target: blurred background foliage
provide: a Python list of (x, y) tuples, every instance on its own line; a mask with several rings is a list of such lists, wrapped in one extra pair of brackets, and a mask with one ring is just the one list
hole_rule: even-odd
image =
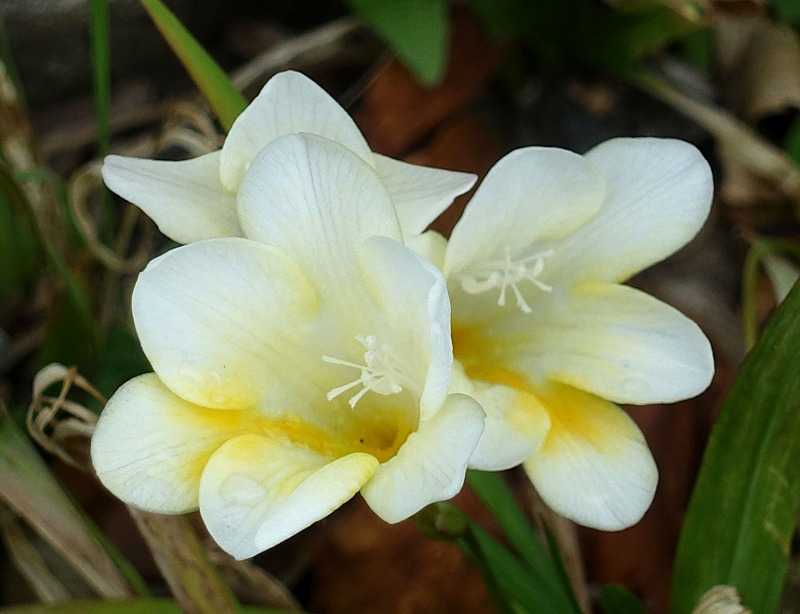
[[(790, 292), (798, 277), (800, 188), (800, 0), (312, 0), (306, 1), (4, 0), (0, 5), (0, 529), (5, 556), (0, 559), (0, 604), (15, 612), (203, 612), (303, 610), (318, 612), (741, 612), (800, 612), (800, 583), (795, 535), (800, 494), (800, 291)], [(613, 136), (671, 136), (694, 142), (713, 164), (717, 188), (712, 218), (698, 238), (673, 258), (638, 276), (633, 282), (698, 320), (714, 344), (718, 375), (705, 395), (676, 405), (629, 408), (654, 450), (662, 476), (654, 506), (638, 526), (613, 535), (579, 528), (547, 511), (522, 475), (472, 474), (455, 503), (432, 506), (414, 522), (385, 526), (359, 501), (251, 562), (236, 563), (212, 546), (196, 517), (163, 518), (127, 509), (102, 491), (87, 463), (87, 440), (103, 401), (120, 383), (149, 369), (135, 336), (128, 307), (132, 283), (149, 259), (174, 246), (137, 210), (104, 190), (98, 168), (105, 152), (178, 160), (216, 149), (239, 111), (273, 73), (287, 68), (301, 69), (323, 85), (351, 112), (375, 151), (416, 162), (483, 173), (509, 149), (526, 145), (560, 146), (581, 152)], [(466, 200), (462, 197), (434, 226), (449, 233)]]

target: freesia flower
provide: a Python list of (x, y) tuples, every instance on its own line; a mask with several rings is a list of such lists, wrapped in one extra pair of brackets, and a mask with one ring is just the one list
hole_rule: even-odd
[(710, 343), (695, 324), (673, 308), (621, 282), (679, 249), (699, 231), (709, 212), (713, 187), (709, 165), (692, 145), (671, 139), (611, 139), (582, 156), (565, 150), (537, 147), (518, 149), (499, 161), (485, 178), (447, 242), (432, 231), (416, 238), (417, 249), (443, 270), (450, 290), (456, 376), (453, 389), (473, 395), (487, 412), (486, 429), (471, 464), (479, 469), (500, 470), (521, 463), (544, 501), (557, 512), (584, 525), (613, 531), (637, 522), (652, 503), (658, 472), (640, 430), (617, 405), (672, 402), (697, 395), (708, 386), (714, 371)]
[(288, 135), (273, 140), (254, 158), (238, 189), (238, 217), (245, 238), (210, 239), (179, 247), (154, 260), (138, 278), (133, 296), (133, 315), (141, 344), (155, 371), (127, 382), (113, 395), (102, 414), (91, 444), (92, 461), (100, 479), (113, 494), (136, 507), (160, 513), (183, 513), (198, 509), (213, 538), (228, 552), (241, 559), (263, 551), (323, 517), (360, 491), (371, 508), (388, 523), (405, 519), (429, 503), (452, 497), (462, 486), (467, 463), (481, 436), (484, 417), (479, 405), (468, 396), (448, 393), (452, 369), (449, 302), (442, 274), (399, 242), (402, 234), (390, 197), (375, 170), (350, 150), (318, 135)]
[(283, 135), (299, 133), (313, 134), (327, 138), (347, 148), (375, 170), (395, 204), (403, 231), (410, 235), (421, 232), (459, 195), (469, 190), (476, 180), (475, 175), (409, 164), (372, 152), (358, 128), (344, 109), (315, 83), (300, 73), (288, 71), (275, 75), (235, 121), (220, 150), (189, 160), (176, 162), (141, 159), (113, 155), (106, 157), (102, 172), (106, 185), (120, 196), (139, 207), (154, 220), (164, 234), (181, 244), (212, 238), (246, 236), (236, 208), (237, 194), (246, 171), (262, 148)]

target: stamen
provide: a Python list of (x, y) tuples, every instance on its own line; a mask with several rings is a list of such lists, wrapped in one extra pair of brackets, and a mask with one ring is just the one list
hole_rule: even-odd
[(479, 294), (495, 288), (500, 288), (497, 305), (501, 307), (505, 307), (507, 289), (510, 287), (515, 296), (517, 307), (525, 313), (531, 313), (532, 309), (525, 299), (519, 287), (520, 282), (526, 280), (532, 283), (535, 287), (544, 292), (551, 292), (553, 287), (537, 279), (543, 273), (545, 266), (545, 259), (551, 257), (555, 251), (551, 249), (516, 260), (511, 259), (510, 247), (506, 247), (504, 251), (504, 260), (487, 261), (460, 275), (462, 289), (469, 294)]
[(326, 398), (331, 401), (343, 393), (360, 385), (362, 388), (347, 400), (352, 409), (370, 391), (383, 395), (397, 394), (403, 390), (399, 382), (407, 378), (399, 367), (398, 362), (388, 346), (384, 344), (379, 346), (377, 339), (373, 334), (366, 336), (357, 336), (356, 340), (365, 348), (364, 359), (365, 364), (356, 363), (325, 355), (322, 356), (323, 362), (357, 369), (361, 371), (360, 376), (356, 379), (350, 382), (332, 389), (326, 394)]

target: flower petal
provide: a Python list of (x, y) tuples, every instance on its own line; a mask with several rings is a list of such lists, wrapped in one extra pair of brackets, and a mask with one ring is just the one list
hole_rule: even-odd
[(223, 146), (221, 164), (221, 181), (229, 190), (235, 191), (248, 168), (260, 150), (278, 137), (289, 134), (306, 133), (322, 136), (339, 143), (371, 164), (369, 148), (361, 133), (347, 112), (328, 94), (308, 77), (293, 71), (286, 71), (276, 75), (269, 80), (259, 94), (234, 122)]
[(193, 159), (178, 162), (141, 159), (112, 155), (105, 158), (102, 173), (105, 183), (113, 192), (142, 209), (158, 226), (162, 233), (179, 243), (188, 243), (209, 238), (241, 236), (236, 208), (235, 195), (225, 190), (219, 180), (220, 151), (216, 151)]
[(319, 355), (309, 348), (307, 325), (318, 309), (317, 297), (298, 266), (275, 248), (244, 239), (231, 238), (200, 242), (175, 249), (154, 260), (139, 277), (133, 293), (133, 314), (142, 347), (158, 375), (171, 390), (186, 400), (208, 407), (231, 409), (257, 406), (282, 408), (296, 406), (325, 392), (315, 388), (314, 372), (318, 371)]
[(403, 364), (405, 373), (414, 381), (422, 384), (419, 391), (420, 416), (424, 419), (439, 410), (447, 395), (451, 374), (453, 357), (450, 333), (450, 305), (444, 278), (436, 268), (398, 242), (382, 237), (372, 237), (365, 242), (361, 251), (361, 261), (365, 276), (365, 285), (372, 290), (372, 297), (384, 315), (381, 330), (387, 333), (387, 341)]
[(396, 523), (409, 517), (430, 503), (449, 499), (456, 495), (462, 487), (468, 462), (478, 442), (483, 429), (484, 415), (478, 403), (466, 395), (454, 394), (449, 396), (443, 408), (429, 420), (421, 423), (417, 432), (411, 434), (394, 457), (380, 466), (373, 477), (362, 489), (362, 494), (373, 511), (388, 523)]
[(435, 266), (438, 270), (443, 270), (444, 266), (445, 255), (447, 247), (447, 241), (442, 235), (435, 231), (430, 230), (421, 234), (406, 237), (406, 244), (410, 249)]
[(242, 412), (211, 410), (191, 404), (174, 395), (153, 373), (137, 377), (127, 382), (114, 393), (101, 415), (91, 442), (91, 457), (98, 478), (113, 494), (127, 503), (148, 511), (160, 513), (185, 513), (197, 508), (200, 477), (209, 457), (226, 440), (241, 431), (246, 418)]
[(373, 161), (377, 172), (390, 194), (397, 210), (403, 232), (407, 236), (419, 234), (445, 210), (456, 197), (469, 191), (475, 183), (477, 176), (471, 173), (452, 171), (407, 163), (378, 154), (373, 154)]
[(603, 178), (582, 156), (562, 149), (538, 147), (529, 147), (514, 151), (502, 158), (487, 174), (452, 233), (446, 256), (445, 274), (463, 271), (473, 265), (503, 257), (505, 248), (514, 253), (528, 248), (536, 243), (564, 237), (584, 223), (596, 213), (602, 203), (605, 191)]
[(280, 247), (312, 277), (320, 292), (330, 296), (344, 294), (357, 286), (354, 277), (358, 275), (356, 256), (358, 246), (370, 236), (385, 236), (399, 240), (401, 236), (396, 214), (390, 198), (374, 170), (349, 150), (327, 139), (305, 134), (281, 137), (262, 150), (253, 163), (239, 190), (239, 206), (240, 218), (247, 237)]
[(701, 228), (709, 213), (713, 194), (713, 178), (708, 164), (702, 155), (693, 145), (679, 140), (650, 138), (619, 138), (602, 143), (586, 154), (586, 159), (605, 176), (607, 183), (606, 199), (598, 215), (582, 228), (555, 247), (556, 253), (548, 265), (552, 278), (558, 280), (584, 280), (620, 282), (674, 253), (692, 239)]
[(638, 522), (652, 502), (658, 478), (657, 469), (643, 436), (636, 425), (621, 409), (602, 399), (561, 384), (546, 384), (537, 395), (550, 413), (551, 427), (543, 444), (523, 466), (545, 503), (558, 513), (582, 525), (603, 530), (621, 530)]
[(486, 415), (484, 431), (468, 465), (472, 468), (489, 471), (498, 471), (515, 467), (531, 456), (541, 445), (550, 427), (549, 415), (535, 396), (525, 391), (502, 385), (488, 384), (484, 382), (475, 381), (469, 394), (480, 404)]
[(515, 338), (517, 355), (508, 366), (534, 377), (545, 376), (593, 393), (618, 403), (641, 404), (672, 402), (696, 396), (708, 387), (714, 372), (713, 354), (709, 342), (697, 325), (675, 309), (636, 289), (616, 284), (586, 283), (574, 288), (563, 300), (550, 302), (540, 321), (523, 331), (525, 315), (517, 316), (519, 330), (506, 332), (508, 339)]
[(335, 460), (284, 439), (247, 434), (228, 441), (210, 459), (203, 473), (200, 488), (200, 511), (208, 530), (220, 547), (239, 560), (253, 556), (281, 542), (329, 514), (351, 498), (372, 475), (379, 464), (370, 454), (352, 453)]

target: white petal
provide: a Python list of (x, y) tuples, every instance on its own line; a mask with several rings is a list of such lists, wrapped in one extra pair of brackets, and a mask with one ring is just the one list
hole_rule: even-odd
[(220, 151), (216, 151), (190, 160), (175, 162), (132, 158), (114, 155), (106, 157), (102, 170), (104, 181), (113, 192), (142, 209), (158, 226), (162, 233), (180, 244), (211, 238), (241, 236), (234, 194), (225, 190), (219, 180)]
[(418, 431), (411, 434), (393, 458), (380, 466), (373, 477), (362, 489), (362, 494), (373, 511), (388, 523), (396, 523), (409, 517), (430, 503), (450, 499), (458, 493), (463, 485), (467, 464), (477, 444), (483, 429), (484, 415), (479, 405), (467, 395), (454, 394), (449, 396), (443, 408), (429, 420), (421, 423)]
[(486, 413), (485, 428), (479, 443), (470, 460), (469, 466), (480, 470), (495, 471), (508, 469), (519, 465), (537, 450), (543, 441), (550, 427), (549, 416), (535, 396), (525, 391), (502, 385), (487, 384), (483, 382), (474, 382), (472, 395)]
[(366, 241), (361, 251), (361, 260), (365, 275), (365, 285), (370, 288), (385, 323), (381, 327), (382, 340), (385, 331), (387, 341), (403, 362), (407, 374), (420, 384), (420, 413), (423, 419), (438, 411), (445, 399), (450, 382), (453, 356), (450, 334), (450, 305), (444, 278), (438, 270), (398, 242), (381, 237), (374, 237)]
[(416, 253), (435, 266), (438, 270), (443, 270), (446, 250), (447, 246), (447, 240), (442, 235), (435, 231), (431, 230), (418, 235), (406, 236), (406, 245)]
[(620, 138), (605, 142), (586, 154), (586, 158), (605, 176), (607, 183), (606, 199), (599, 213), (590, 223), (555, 247), (556, 253), (550, 265), (553, 279), (622, 281), (677, 251), (697, 234), (709, 214), (713, 193), (713, 179), (708, 163), (693, 145), (679, 140), (648, 138)]
[(558, 513), (582, 525), (603, 530), (621, 530), (638, 522), (652, 502), (658, 478), (658, 472), (643, 436), (633, 421), (615, 405), (567, 386), (555, 384), (544, 389), (540, 399), (550, 412), (552, 426), (542, 446), (523, 466), (545, 503)]
[(604, 180), (583, 157), (562, 149), (538, 147), (529, 147), (514, 151), (503, 158), (491, 169), (481, 184), (452, 233), (446, 256), (445, 270), (447, 274), (462, 271), (474, 265), (503, 256), (507, 247), (512, 253), (528, 248), (534, 244), (564, 237), (592, 217), (600, 207), (605, 191)]
[(220, 547), (239, 560), (253, 556), (281, 542), (329, 514), (351, 498), (372, 475), (379, 463), (371, 454), (353, 453), (334, 460), (283, 438), (274, 438), (257, 435), (243, 435), (227, 442), (211, 457), (203, 473), (200, 488), (200, 511), (208, 530)]
[(713, 356), (709, 342), (697, 325), (675, 309), (636, 289), (615, 284), (587, 283), (574, 288), (562, 301), (552, 301), (539, 322), (523, 332), (524, 316), (517, 316), (518, 332), (507, 331), (508, 339), (515, 339), (517, 355), (509, 364), (533, 377), (543, 375), (619, 403), (644, 404), (676, 401), (696, 396), (708, 387), (714, 372)]
[(318, 135), (340, 143), (371, 164), (369, 147), (353, 121), (344, 109), (320, 87), (306, 76), (293, 71), (288, 71), (277, 74), (270, 79), (259, 94), (235, 121), (226, 139), (222, 150), (221, 169), (222, 183), (231, 190), (235, 191), (249, 166), (262, 148), (278, 137), (289, 134), (306, 133)]
[(180, 399), (164, 386), (155, 374), (146, 374), (128, 381), (114, 393), (100, 416), (91, 444), (92, 462), (99, 479), (118, 498), (141, 509), (159, 513), (185, 513), (197, 508), (200, 478), (208, 458), (227, 439), (241, 431), (245, 416), (240, 412), (212, 410), (197, 406)]
[(139, 277), (133, 293), (133, 314), (142, 347), (158, 375), (171, 390), (183, 398), (204, 406), (225, 409), (236, 409), (255, 406), (282, 407), (302, 405), (314, 395), (324, 396), (324, 391), (315, 390), (313, 373), (319, 370), (319, 354), (307, 347), (306, 326), (318, 309), (317, 297), (299, 268), (277, 249), (253, 241), (232, 238), (199, 242), (170, 251), (152, 262)]
[(308, 274), (313, 274), (320, 288), (341, 291), (346, 288), (355, 267), (355, 248), (370, 236), (384, 236), (401, 239), (399, 224), (389, 196), (374, 170), (349, 150), (329, 140), (304, 134), (281, 137), (262, 150), (253, 163), (240, 188), (238, 201), (241, 221), (247, 237), (283, 248)]
[(458, 172), (406, 163), (378, 154), (372, 154), (375, 168), (389, 192), (396, 207), (403, 231), (406, 236), (418, 235), (443, 212), (453, 201), (456, 197), (469, 191), (477, 180), (477, 176), (471, 173)]

